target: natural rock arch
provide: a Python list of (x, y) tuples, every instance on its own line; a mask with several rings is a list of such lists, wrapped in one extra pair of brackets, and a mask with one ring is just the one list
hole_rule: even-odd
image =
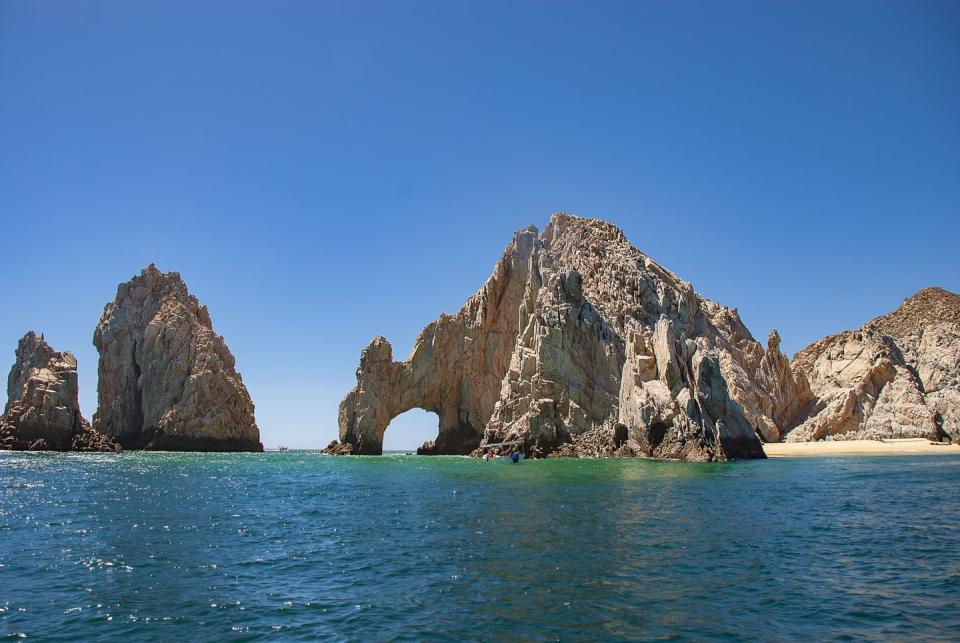
[(393, 418), (415, 407), (438, 414), (439, 426), (435, 452), (439, 454), (466, 454), (478, 447), (499, 396), (502, 381), (509, 367), (520, 322), (516, 311), (523, 306), (532, 267), (531, 257), (540, 243), (536, 228), (531, 227), (517, 233), (486, 283), (455, 316), (443, 314), (420, 333), (409, 358), (404, 362), (393, 362), (392, 345), (383, 337), (376, 337), (362, 352), (357, 374), (357, 385), (341, 402), (339, 410), (340, 441), (351, 446), (354, 454), (378, 454), (382, 452), (383, 433)]
[[(463, 386), (444, 386), (443, 378), (439, 377), (423, 355), (432, 351), (433, 341), (427, 351), (414, 350), (414, 356), (405, 363), (393, 362), (391, 345), (384, 337), (378, 337), (362, 352), (357, 380), (363, 383), (349, 393), (340, 405), (339, 420), (342, 441), (351, 443), (355, 454), (375, 455), (382, 453), (383, 435), (394, 418), (414, 408), (436, 413), (439, 419), (439, 429), (436, 442), (436, 453), (467, 454), (479, 445), (484, 425), (479, 422), (471, 423), (469, 406), (462, 398)], [(344, 427), (349, 427), (345, 435)]]
[(383, 451), (406, 452), (416, 451), (432, 454), (438, 437), (439, 427), (439, 419), (438, 414), (416, 407), (398, 415), (392, 420), (385, 431), (383, 442)]

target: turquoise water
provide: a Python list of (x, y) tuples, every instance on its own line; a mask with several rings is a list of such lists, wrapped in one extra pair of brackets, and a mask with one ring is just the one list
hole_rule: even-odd
[(788, 459), (705, 465), (630, 460), (525, 462), (516, 465), (437, 457), (329, 458), (310, 453), (61, 455), (0, 453), (0, 633), (50, 639), (256, 640), (260, 638), (353, 640), (717, 638), (721, 639), (960, 638), (960, 459), (954, 456)]

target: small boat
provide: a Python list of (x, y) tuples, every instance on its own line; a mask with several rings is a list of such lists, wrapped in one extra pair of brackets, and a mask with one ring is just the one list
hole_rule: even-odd
[[(523, 453), (518, 450), (513, 450), (508, 454), (502, 454), (497, 457), (491, 451), (487, 451), (482, 457), (483, 460), (490, 461), (497, 459), (501, 461), (508, 461), (515, 464), (524, 459)], [(523, 440), (512, 440), (497, 443), (493, 443), (481, 446), (481, 450), (485, 450), (502, 447), (521, 445)]]
[(289, 450), (290, 449), (286, 446), (282, 445), (278, 447), (278, 451), (280, 451), (284, 452)]

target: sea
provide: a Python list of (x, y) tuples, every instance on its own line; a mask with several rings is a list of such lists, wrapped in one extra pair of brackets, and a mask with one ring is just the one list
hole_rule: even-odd
[(492, 640), (960, 640), (960, 456), (830, 457), (696, 464), (631, 459), (488, 462), (466, 458), (401, 455), (338, 458), (294, 451), (257, 454), (124, 453), (119, 455), (0, 452), (0, 636), (61, 641), (123, 640), (204, 641), (309, 640), (351, 641)]

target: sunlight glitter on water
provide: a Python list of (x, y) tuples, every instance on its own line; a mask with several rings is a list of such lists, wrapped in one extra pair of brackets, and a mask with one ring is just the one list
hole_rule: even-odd
[(959, 457), (824, 458), (696, 465), (635, 460), (529, 461), (515, 467), (462, 458), (335, 458), (292, 452), (255, 455), (138, 453), (89, 456), (0, 453), (0, 582), (0, 633), (44, 638), (251, 639), (262, 637), (355, 639), (500, 638), (620, 639), (662, 637), (775, 639), (786, 638), (960, 638), (959, 502), (952, 491), (960, 480)]

